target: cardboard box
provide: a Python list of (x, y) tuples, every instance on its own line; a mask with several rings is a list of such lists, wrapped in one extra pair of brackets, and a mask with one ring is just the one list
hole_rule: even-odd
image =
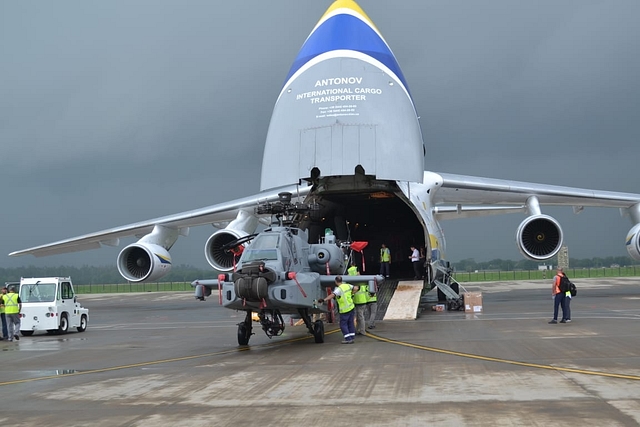
[(464, 299), (465, 313), (482, 313), (483, 309), (482, 292), (468, 292), (463, 294)]

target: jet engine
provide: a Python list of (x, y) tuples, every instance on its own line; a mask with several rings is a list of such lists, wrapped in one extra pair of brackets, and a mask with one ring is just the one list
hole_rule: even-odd
[(632, 227), (628, 234), (625, 242), (628, 254), (635, 260), (640, 260), (640, 223)]
[(171, 257), (168, 251), (162, 247), (154, 244), (144, 243), (137, 242), (126, 247), (119, 253), (117, 261), (117, 266), (122, 277), (131, 282), (139, 282), (152, 281), (161, 278), (170, 272), (172, 267)]
[[(258, 225), (258, 217), (246, 210), (239, 210), (236, 218), (228, 224), (226, 228), (218, 231), (211, 235), (207, 241), (204, 248), (206, 261), (216, 270), (222, 272), (229, 272), (233, 270), (234, 264), (234, 257), (242, 251), (250, 239), (242, 239), (255, 232)], [(235, 240), (239, 240), (235, 248), (227, 245)]]
[[(205, 245), (205, 257), (208, 263), (215, 269), (222, 272), (229, 272), (233, 270), (235, 253), (233, 251), (224, 247), (229, 243), (249, 235), (246, 231), (227, 228), (219, 231), (210, 236)], [(238, 246), (244, 248), (245, 244), (242, 244)]]
[(519, 226), (516, 233), (516, 239), (517, 245), (521, 253), (527, 258), (533, 260), (545, 260), (550, 258), (557, 254), (561, 247), (563, 242), (563, 232), (558, 222), (553, 218), (547, 215), (541, 214), (529, 216)]

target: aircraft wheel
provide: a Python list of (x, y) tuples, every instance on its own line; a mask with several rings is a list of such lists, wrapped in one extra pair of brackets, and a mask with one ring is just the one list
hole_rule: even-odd
[(242, 346), (248, 345), (249, 340), (250, 336), (250, 333), (248, 329), (244, 323), (240, 323), (239, 325), (238, 323), (238, 344)]
[(34, 332), (35, 331), (29, 330), (23, 330), (25, 331), (20, 331), (23, 336), (32, 336)]
[(81, 318), (80, 325), (76, 328), (78, 332), (83, 332), (86, 330), (88, 321), (87, 322), (87, 317), (86, 315), (82, 315)]
[(313, 327), (314, 333), (313, 332), (315, 343), (324, 343), (324, 325), (322, 320), (318, 320), (314, 323)]
[(58, 331), (61, 334), (65, 334), (68, 332), (69, 324), (68, 319), (66, 314), (62, 314), (60, 318), (60, 322), (59, 326)]

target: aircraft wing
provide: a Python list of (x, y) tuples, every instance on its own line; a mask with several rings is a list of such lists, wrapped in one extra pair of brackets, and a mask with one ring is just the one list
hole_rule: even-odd
[(443, 173), (439, 173), (433, 177), (426, 174), (424, 179), (440, 179), (441, 182), (433, 200), (435, 205), (455, 205), (453, 206), (437, 206), (435, 212), (438, 218), (445, 219), (460, 218), (507, 213), (520, 212), (526, 209), (525, 204), (530, 197), (535, 196), (541, 205), (573, 206), (575, 212), (579, 212), (585, 207), (601, 207), (620, 208), (622, 214), (626, 216), (628, 210), (640, 202), (640, 194), (587, 189), (553, 185)]
[(68, 253), (100, 248), (104, 245), (109, 246), (118, 246), (120, 237), (141, 236), (151, 233), (156, 225), (160, 225), (178, 230), (185, 236), (188, 232), (189, 227), (210, 224), (224, 223), (233, 220), (240, 210), (249, 210), (252, 214), (254, 208), (260, 203), (277, 201), (279, 192), (291, 192), (293, 197), (306, 195), (309, 191), (310, 187), (299, 188), (297, 185), (259, 193), (254, 195), (215, 205), (157, 218), (108, 229), (22, 250), (11, 252), (8, 256), (33, 255), (37, 257), (41, 257), (64, 253)]

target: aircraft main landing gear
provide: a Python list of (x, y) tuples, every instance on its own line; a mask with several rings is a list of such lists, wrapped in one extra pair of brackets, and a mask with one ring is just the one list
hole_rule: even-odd
[(248, 310), (246, 312), (246, 316), (244, 321), (238, 324), (238, 344), (242, 346), (248, 345), (249, 340), (251, 335), (253, 335), (252, 330), (252, 311)]
[(313, 323), (309, 314), (308, 309), (297, 309), (300, 315), (309, 331), (314, 337), (315, 343), (324, 343), (324, 324), (322, 320), (318, 320)]

